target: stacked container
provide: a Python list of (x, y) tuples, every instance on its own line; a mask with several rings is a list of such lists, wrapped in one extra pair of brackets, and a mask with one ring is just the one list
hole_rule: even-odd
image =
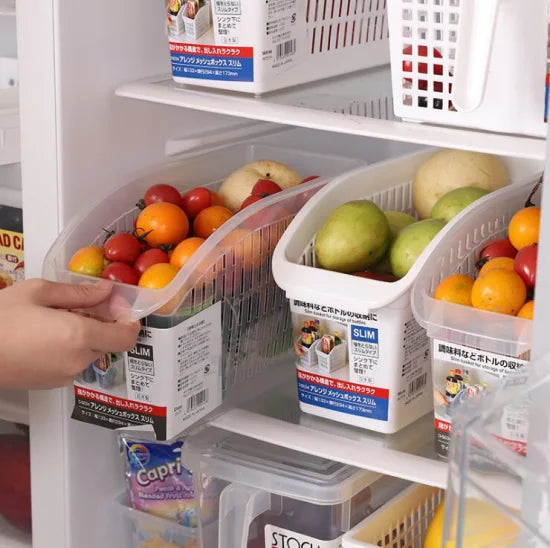
[(176, 82), (258, 94), (387, 63), (389, 58), (386, 6), (386, 0), (377, 0), (373, 2), (342, 2), (338, 0), (327, 0), (320, 2), (297, 0), (268, 0), (260, 2), (253, 0), (230, 1), (218, 0), (167, 0), (167, 24), (173, 77)]
[[(336, 462), (296, 452), (212, 428), (208, 428), (189, 437), (184, 448), (184, 461), (194, 472), (197, 497), (200, 502), (199, 514), (200, 534), (202, 539), (211, 532), (211, 525), (217, 523), (216, 539), (210, 537), (208, 546), (219, 546), (235, 548), (286, 548), (290, 546), (321, 546), (325, 548), (339, 548), (344, 533), (406, 486), (406, 482), (388, 478)], [(204, 506), (206, 490), (215, 484), (220, 491), (217, 505), (210, 502)]]
[(470, 0), (396, 0), (388, 3), (392, 82), (395, 114), (407, 120), (446, 125), (470, 127), (500, 132), (546, 136), (545, 111), (545, 86), (547, 69), (548, 13), (546, 0), (530, 0), (528, 10), (522, 0), (503, 1), (499, 0), (476, 1)]

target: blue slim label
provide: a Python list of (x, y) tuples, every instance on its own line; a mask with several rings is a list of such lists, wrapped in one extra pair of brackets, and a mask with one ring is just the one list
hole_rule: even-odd
[(384, 421), (388, 421), (389, 395), (389, 390), (339, 380), (298, 370), (298, 393), (300, 402), (343, 413), (371, 419)]
[(254, 69), (253, 48), (233, 46), (214, 46), (171, 42), (170, 47), (173, 76), (208, 80), (254, 82)]
[(351, 337), (353, 341), (364, 342), (378, 344), (378, 329), (361, 326), (351, 325)]

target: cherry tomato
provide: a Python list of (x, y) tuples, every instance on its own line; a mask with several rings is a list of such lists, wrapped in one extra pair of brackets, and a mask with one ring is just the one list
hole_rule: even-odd
[(87, 246), (78, 250), (72, 257), (67, 268), (71, 271), (80, 274), (97, 277), (101, 276), (104, 266), (104, 258), (103, 249), (98, 246)]
[(486, 262), (492, 259), (500, 257), (506, 257), (515, 258), (517, 251), (508, 239), (506, 238), (491, 241), (484, 245), (480, 251), (476, 263), (476, 267), (478, 270), (482, 268)]
[(142, 274), (139, 280), (139, 286), (142, 287), (152, 289), (160, 289), (168, 285), (177, 274), (178, 272), (178, 268), (170, 264), (157, 263), (151, 266)]
[(144, 205), (148, 206), (154, 203), (164, 202), (171, 203), (180, 207), (183, 207), (183, 203), (181, 195), (175, 187), (165, 184), (157, 184), (150, 187), (146, 192), (144, 198)]
[[(403, 72), (413, 72), (413, 61), (408, 59), (404, 59), (402, 65)], [(417, 54), (420, 57), (428, 57), (428, 47), (424, 45), (418, 45)], [(439, 76), (443, 75), (443, 65), (439, 64), (435, 64), (433, 67), (433, 74)], [(418, 65), (418, 72), (424, 74), (428, 74), (428, 64), (420, 62)], [(418, 86), (420, 90), (428, 90), (428, 80), (418, 80)], [(434, 81), (434, 91), (439, 92), (443, 92), (443, 83), (440, 81)], [(408, 45), (403, 51), (403, 55), (412, 55), (413, 51), (412, 46)], [(433, 53), (433, 58), (442, 58), (441, 52), (434, 48)], [(406, 81), (410, 83), (412, 81), (407, 78)]]
[(108, 238), (104, 244), (104, 253), (107, 260), (115, 262), (121, 262), (129, 264), (133, 264), (141, 252), (142, 248), (141, 242), (132, 234), (119, 232), (112, 235)]
[(373, 272), (364, 271), (366, 272), (357, 272), (353, 274), (354, 276), (386, 282), (393, 282), (398, 281), (398, 278), (390, 274), (386, 274)]
[(225, 222), (234, 215), (230, 210), (222, 206), (212, 206), (202, 211), (195, 219), (193, 225), (194, 235), (206, 239), (225, 223)]
[(217, 205), (224, 206), (225, 208), (225, 203), (221, 197), (216, 192), (212, 191), (210, 191), (211, 199), (211, 205)]
[(136, 232), (139, 236), (143, 235), (148, 244), (154, 247), (165, 245), (173, 245), (177, 244), (187, 236), (189, 229), (189, 222), (187, 216), (183, 210), (174, 204), (168, 203), (155, 203), (146, 207), (139, 215), (136, 228)]
[(183, 197), (183, 208), (189, 218), (193, 219), (204, 209), (213, 205), (211, 192), (207, 189), (203, 187), (197, 187), (187, 192)]
[(250, 205), (251, 205), (255, 203), (260, 200), (261, 200), (261, 196), (248, 196), (243, 202), (241, 205), (240, 210), (242, 210)]
[(255, 184), (252, 189), (251, 194), (253, 196), (265, 197), (282, 191), (282, 188), (278, 184), (273, 181), (269, 179), (259, 179)]
[(131, 266), (123, 262), (111, 262), (104, 270), (102, 276), (104, 278), (112, 281), (119, 282), (131, 285), (137, 285), (141, 275)]
[(522, 279), (528, 288), (532, 288), (535, 287), (536, 281), (537, 258), (538, 252), (538, 244), (534, 244), (521, 248), (516, 255), (514, 266), (517, 273)]
[(154, 264), (161, 263), (169, 263), (170, 261), (168, 254), (162, 250), (154, 248), (155, 249), (149, 249), (143, 252), (136, 260), (134, 264), (134, 268), (139, 274), (143, 274), (148, 268)]

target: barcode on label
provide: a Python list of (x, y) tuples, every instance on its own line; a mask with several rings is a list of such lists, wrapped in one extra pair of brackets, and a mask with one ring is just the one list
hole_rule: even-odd
[(191, 396), (187, 400), (187, 412), (193, 411), (197, 407), (208, 401), (208, 388), (201, 391)]
[(281, 59), (293, 55), (296, 51), (296, 39), (293, 39), (277, 45), (276, 48), (276, 58)]
[(427, 381), (427, 373), (425, 372), (420, 376), (416, 378), (416, 379), (409, 383), (408, 391), (409, 395), (410, 395), (420, 390), (426, 385)]

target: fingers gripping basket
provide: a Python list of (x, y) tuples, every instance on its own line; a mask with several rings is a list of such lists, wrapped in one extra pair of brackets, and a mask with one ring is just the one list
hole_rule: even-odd
[(392, 82), (395, 114), (405, 119), (448, 125), (478, 128), (500, 132), (545, 136), (545, 87), (548, 28), (547, 6), (545, 0), (530, 0), (528, 10), (522, 0), (395, 0), (388, 3), (388, 10)]
[[(486, 311), (436, 300), (432, 296), (436, 288), (443, 279), (452, 274), (459, 273), (475, 276), (477, 255), (485, 243), (493, 239), (506, 238), (508, 224), (513, 215), (524, 206), (537, 180), (538, 176), (525, 174), (523, 181), (495, 192), (473, 204), (469, 211), (456, 220), (453, 230), (442, 235), (439, 244), (420, 269), (412, 293), (412, 308), (417, 321), (425, 328), (431, 340), (434, 395), (436, 450), (441, 456), (446, 456), (452, 427), (452, 416), (463, 400), (473, 396), (491, 385), (497, 379), (506, 376), (527, 363), (531, 346), (532, 324), (531, 320)], [(524, 429), (515, 429), (515, 418), (502, 433), (503, 439), (511, 444), (515, 444), (521, 453), (525, 450)], [(456, 394), (446, 388), (449, 381), (460, 388)]]

